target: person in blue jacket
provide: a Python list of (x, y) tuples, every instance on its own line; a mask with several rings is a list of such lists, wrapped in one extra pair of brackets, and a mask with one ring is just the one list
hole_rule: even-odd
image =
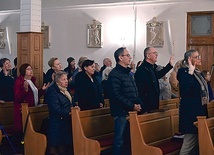
[(76, 105), (72, 105), (72, 98), (70, 94), (67, 90), (68, 83), (67, 74), (67, 73), (63, 71), (59, 71), (55, 73), (54, 77), (54, 81), (52, 85), (48, 88), (45, 94), (47, 103), (48, 105), (49, 113), (49, 117), (48, 138), (48, 143), (50, 147), (50, 154), (61, 154), (65, 153), (72, 152), (71, 147), (72, 149), (72, 136), (71, 125), (70, 108)]

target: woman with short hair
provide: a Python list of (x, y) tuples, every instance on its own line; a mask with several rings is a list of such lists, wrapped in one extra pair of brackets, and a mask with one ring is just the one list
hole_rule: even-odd
[(179, 132), (184, 134), (185, 135), (183, 141), (182, 147), (180, 153), (180, 155), (198, 155), (198, 130), (197, 128), (194, 124), (195, 121), (197, 121), (197, 116), (207, 116), (207, 108), (206, 104), (209, 103), (209, 94), (208, 90), (207, 83), (202, 75), (200, 70), (196, 67), (201, 66), (201, 57), (198, 51), (196, 50), (190, 50), (186, 52), (185, 52), (183, 61), (182, 62), (180, 69), (179, 69), (177, 74), (177, 78), (179, 82), (180, 97), (179, 116)]
[(54, 80), (53, 84), (49, 87), (45, 95), (46, 96), (49, 112), (49, 117), (48, 138), (48, 143), (50, 147), (50, 154), (62, 154), (64, 153), (71, 154), (73, 153), (68, 153), (69, 151), (71, 152), (72, 146), (72, 140), (71, 125), (70, 108), (74, 106), (76, 106), (72, 104), (72, 98), (70, 94), (67, 90), (68, 83), (67, 74), (67, 73), (63, 71), (58, 71), (60, 72), (56, 72), (54, 76)]
[(24, 64), (22, 64), (19, 69), (20, 75), (16, 78), (14, 86), (14, 127), (15, 133), (20, 134), (22, 133), (22, 126), (21, 107), (21, 103), (28, 103), (28, 105), (29, 107), (36, 106), (39, 104), (39, 96), (40, 98), (43, 94), (44, 95), (45, 90), (49, 85), (50, 84), (45, 85), (45, 83), (42, 88), (38, 90), (35, 83), (36, 82), (36, 78), (33, 75), (33, 70), (30, 64), (26, 63)]
[(0, 101), (1, 99), (3, 103), (6, 102), (13, 101), (14, 99), (13, 86), (14, 88), (14, 78), (12, 72), (11, 63), (10, 65), (10, 60), (7, 58), (3, 58), (1, 59), (0, 60), (0, 68), (2, 69), (0, 73)]
[(101, 108), (103, 107), (104, 100), (102, 94), (102, 87), (94, 76), (95, 68), (95, 64), (93, 60), (88, 60), (85, 60), (82, 65), (82, 71), (77, 74), (76, 77), (76, 90), (75, 90), (77, 94), (78, 104), (82, 111), (83, 110), (88, 110), (92, 109)]

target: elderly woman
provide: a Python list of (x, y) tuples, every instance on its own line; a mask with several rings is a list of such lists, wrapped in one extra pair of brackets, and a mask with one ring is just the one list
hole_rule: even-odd
[(209, 101), (209, 94), (208, 90), (207, 83), (202, 75), (200, 70), (197, 67), (201, 65), (201, 56), (200, 56), (198, 51), (196, 50), (190, 50), (184, 53), (184, 59), (182, 62), (181, 67), (178, 71), (177, 76), (179, 83), (180, 97), (181, 97), (180, 101), (179, 114), (179, 131), (185, 135), (183, 140), (183, 144), (180, 153), (180, 155), (194, 155), (198, 154), (198, 132), (197, 128), (193, 123), (197, 120), (197, 116), (207, 116), (207, 110), (206, 105)]
[(6, 58), (2, 58), (1, 60), (0, 58), (0, 66), (2, 70), (1, 69), (0, 76), (0, 101), (1, 99), (3, 103), (4, 102), (13, 101), (14, 99), (13, 86), (14, 88), (14, 78), (12, 72), (11, 63), (10, 65), (10, 60)]
[(94, 76), (95, 68), (95, 64), (93, 60), (85, 60), (82, 65), (82, 71), (80, 72), (76, 75), (76, 90), (75, 90), (77, 94), (78, 104), (81, 110), (87, 110), (99, 108), (103, 107), (104, 100), (102, 94), (102, 90), (101, 86), (98, 82)]
[(72, 148), (72, 141), (71, 126), (70, 109), (73, 105), (72, 104), (72, 100), (71, 96), (67, 90), (68, 83), (67, 74), (67, 73), (63, 71), (58, 71), (54, 76), (54, 83), (48, 88), (45, 96), (46, 96), (48, 106), (49, 110), (49, 119), (50, 117), (48, 132), (48, 141), (50, 148), (50, 153), (53, 154), (69, 152), (69, 150), (67, 150)]
[(43, 85), (42, 89), (38, 90), (36, 86), (35, 85), (36, 78), (33, 76), (33, 72), (32, 68), (30, 64), (24, 63), (26, 64), (22, 64), (19, 69), (20, 74), (15, 81), (14, 88), (14, 127), (15, 133), (22, 133), (22, 121), (20, 107), (21, 109), (21, 103), (28, 103), (29, 108), (30, 107), (35, 106), (39, 104), (39, 97), (40, 97), (44, 94), (44, 90), (48, 87), (49, 84), (45, 85)]

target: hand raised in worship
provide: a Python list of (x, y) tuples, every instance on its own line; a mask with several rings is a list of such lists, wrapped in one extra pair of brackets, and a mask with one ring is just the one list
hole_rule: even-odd
[(173, 66), (174, 60), (174, 55), (173, 53), (170, 57), (170, 58), (169, 62), (171, 66)]
[(50, 82), (49, 82), (46, 84), (45, 82), (42, 88), (42, 90), (46, 90), (50, 85)]
[(189, 69), (188, 73), (192, 75), (193, 75), (195, 69), (196, 63), (192, 64), (191, 57), (188, 58)]

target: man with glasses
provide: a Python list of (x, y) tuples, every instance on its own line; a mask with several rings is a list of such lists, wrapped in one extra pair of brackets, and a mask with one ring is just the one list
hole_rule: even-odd
[(129, 121), (127, 120), (128, 112), (131, 111), (136, 111), (140, 112), (141, 110), (141, 101), (138, 96), (137, 88), (135, 82), (133, 78), (130, 74), (131, 68), (128, 67), (131, 63), (132, 58), (127, 49), (123, 47), (122, 47), (115, 51), (114, 55), (116, 62), (116, 66), (109, 74), (107, 84), (108, 82), (108, 92), (110, 104), (110, 108), (112, 117), (114, 117), (114, 138), (113, 151), (113, 155), (131, 155), (130, 148), (130, 140)]
[(142, 63), (138, 68), (135, 74), (135, 81), (138, 89), (139, 95), (143, 104), (142, 110), (144, 111), (142, 112), (151, 112), (155, 110), (159, 109), (159, 98), (160, 92), (158, 79), (162, 78), (163, 76), (173, 68), (172, 63), (173, 65), (173, 56), (171, 56), (168, 64), (159, 71), (156, 70), (157, 66), (155, 63), (157, 62), (158, 53), (154, 47), (146, 47), (144, 51), (144, 59)]

